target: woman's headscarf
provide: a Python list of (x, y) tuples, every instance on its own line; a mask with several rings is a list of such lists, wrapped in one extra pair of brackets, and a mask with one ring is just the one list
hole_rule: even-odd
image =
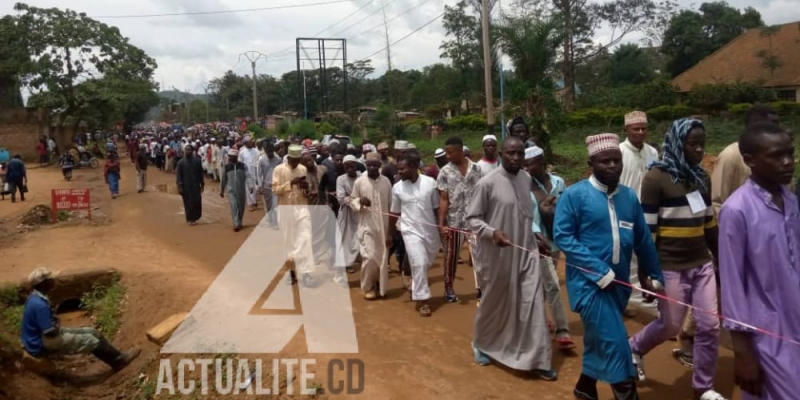
[(684, 145), (689, 133), (693, 128), (698, 127), (705, 130), (702, 120), (690, 118), (683, 118), (673, 122), (672, 126), (666, 135), (663, 147), (663, 155), (662, 160), (653, 164), (652, 167), (660, 168), (669, 174), (673, 183), (680, 181), (688, 183), (694, 183), (700, 189), (707, 191), (706, 184), (707, 174), (700, 164), (692, 165), (685, 161)]

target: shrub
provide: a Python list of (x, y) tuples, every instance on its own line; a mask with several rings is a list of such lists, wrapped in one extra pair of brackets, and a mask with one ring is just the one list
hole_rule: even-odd
[(416, 126), (420, 129), (420, 131), (427, 129), (428, 126), (431, 125), (431, 121), (426, 119), (418, 118), (417, 119), (407, 120), (402, 121), (402, 125), (405, 127)]
[(622, 108), (592, 108), (573, 112), (567, 116), (567, 124), (571, 127), (594, 127), (603, 126), (608, 127), (617, 126), (621, 126), (624, 120), (624, 116), (628, 109)]
[(316, 133), (316, 127), (313, 121), (302, 119), (294, 123), (291, 127), (291, 133), (298, 135), (302, 138), (307, 137), (315, 137)]
[(458, 116), (446, 121), (446, 128), (461, 131), (485, 131), (488, 125), (486, 117), (482, 115), (469, 114), (467, 115)]
[(253, 133), (254, 137), (257, 138), (263, 138), (267, 137), (267, 131), (259, 125), (254, 123), (250, 123), (247, 127), (248, 131)]
[(316, 131), (320, 137), (324, 136), (325, 135), (332, 135), (338, 132), (339, 131), (335, 126), (330, 123), (326, 121), (322, 121), (316, 128)]
[(703, 84), (694, 86), (688, 97), (688, 101), (689, 105), (705, 113), (716, 113), (727, 110), (727, 105), (733, 103), (756, 103), (774, 101), (775, 94), (769, 90), (752, 83), (740, 82), (728, 84)]
[(404, 123), (405, 126), (403, 130), (404, 136), (405, 138), (417, 137), (422, 134), (423, 131), (419, 124), (409, 124), (405, 125)]
[(276, 128), (277, 132), (277, 134), (281, 136), (284, 136), (288, 135), (290, 129), (290, 125), (288, 121), (284, 120), (281, 120), (278, 124)]
[(738, 117), (743, 117), (746, 113), (753, 105), (749, 103), (738, 103), (736, 104), (728, 104), (727, 108), (729, 113), (733, 116)]
[(800, 103), (786, 101), (770, 102), (770, 106), (776, 110), (779, 115), (784, 116), (789, 116), (800, 115)]
[(685, 105), (664, 105), (646, 111), (649, 120), (657, 122), (662, 121), (670, 121), (689, 116), (691, 113), (691, 109)]

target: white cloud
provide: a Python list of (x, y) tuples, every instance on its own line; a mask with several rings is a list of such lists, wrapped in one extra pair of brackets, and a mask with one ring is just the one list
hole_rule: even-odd
[[(340, 35), (348, 40), (347, 56), (349, 61), (358, 60), (385, 47), (382, 11), (363, 19), (386, 4), (386, 19), (392, 19), (414, 6), (413, 11), (391, 22), (389, 28), (390, 41), (395, 41), (421, 26), (442, 12), (445, 4), (454, 5), (458, 0), (355, 0), (351, 2), (309, 7), (222, 14), (116, 19), (101, 19), (105, 23), (117, 26), (123, 34), (157, 60), (156, 79), (166, 87), (199, 92), (201, 84), (230, 70), (240, 74), (252, 72), (248, 61), (238, 61), (240, 52), (256, 50), (269, 55), (267, 62), (259, 61), (256, 72), (279, 76), (296, 68), (294, 49), (296, 37), (311, 36), (364, 6), (361, 10), (320, 35), (328, 38), (360, 20), (365, 19)], [(242, 9), (323, 2), (328, 0), (151, 0), (76, 0), (68, 6), (91, 16), (131, 15)], [(410, 69), (441, 62), (439, 46), (445, 37), (440, 19), (392, 47), (392, 61), (395, 68)], [(795, 0), (729, 0), (731, 5), (741, 8), (750, 5), (759, 10), (767, 24), (785, 23), (800, 20), (800, 11)], [(40, 7), (66, 7), (62, 0), (28, 0), (31, 4)], [(382, 73), (386, 68), (386, 53), (382, 52), (371, 57), (377, 72)], [(13, 14), (13, 1), (3, 1), (0, 9)], [(603, 28), (597, 32), (597, 40), (606, 40), (610, 33)], [(703, 1), (679, 0), (684, 7), (696, 6)], [(625, 41), (638, 41), (637, 36), (633, 35)], [(511, 1), (504, 1), (507, 11)]]

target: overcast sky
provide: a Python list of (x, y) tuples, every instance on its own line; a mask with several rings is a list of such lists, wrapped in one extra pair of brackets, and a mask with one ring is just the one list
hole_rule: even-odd
[[(156, 79), (162, 83), (162, 89), (175, 88), (196, 93), (202, 92), (201, 85), (229, 70), (239, 73), (251, 73), (250, 63), (238, 54), (256, 49), (269, 57), (258, 61), (256, 72), (277, 76), (296, 68), (294, 52), (295, 37), (332, 37), (348, 39), (347, 53), (348, 61), (360, 60), (385, 47), (382, 10), (391, 21), (389, 25), (390, 41), (398, 40), (427, 23), (443, 12), (445, 4), (453, 5), (459, 0), (354, 0), (324, 5), (234, 13), (136, 18), (97, 18), (108, 24), (117, 26), (123, 34), (157, 61)], [(333, 0), (73, 0), (69, 7), (93, 17), (249, 9), (329, 2)], [(440, 18), (391, 48), (393, 68), (405, 69), (418, 68), (441, 61), (439, 46), (445, 37)], [(800, 20), (799, 0), (728, 0), (730, 4), (740, 8), (751, 5), (758, 9), (767, 24), (787, 23)], [(40, 7), (65, 7), (64, 0), (29, 0), (28, 4)], [(379, 73), (386, 69), (386, 52), (371, 56), (373, 65)], [(3, 0), (0, 9), (3, 13), (13, 13), (13, 0)], [(684, 7), (695, 6), (703, 0), (677, 0)], [(597, 41), (607, 40), (608, 32), (602, 30), (597, 33)], [(511, 0), (500, 0), (506, 10)]]

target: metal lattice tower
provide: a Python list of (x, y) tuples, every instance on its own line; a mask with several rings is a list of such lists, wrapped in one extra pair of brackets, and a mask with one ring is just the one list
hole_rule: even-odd
[[(313, 69), (319, 69), (320, 89), (322, 93), (320, 111), (325, 112), (329, 111), (329, 97), (341, 95), (344, 109), (340, 111), (347, 111), (347, 58), (346, 39), (324, 38), (296, 38), (297, 71), (298, 75), (299, 93), (303, 93), (299, 102), (304, 111), (303, 117), (308, 119), (308, 109), (306, 99), (304, 63), (309, 63)], [(341, 65), (343, 76), (343, 82), (341, 94), (331, 92), (328, 82), (327, 69)]]

